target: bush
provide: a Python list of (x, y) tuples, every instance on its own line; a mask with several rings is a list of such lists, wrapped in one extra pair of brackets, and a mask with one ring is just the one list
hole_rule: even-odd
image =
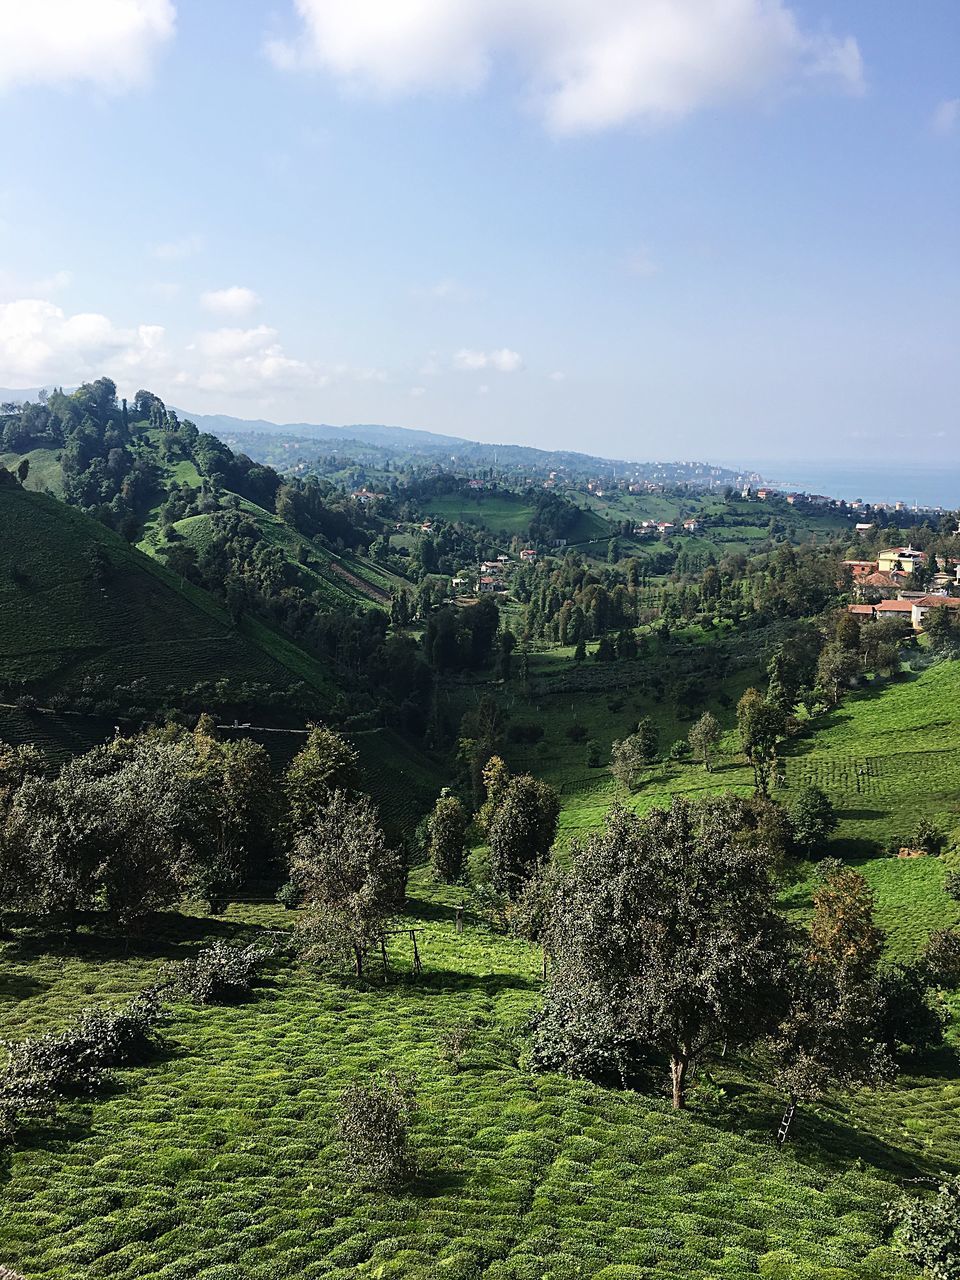
[(954, 989), (960, 985), (960, 931), (952, 928), (932, 932), (923, 955), (923, 959), (930, 981), (936, 985), (949, 989)]
[(587, 727), (581, 724), (572, 724), (566, 728), (565, 732), (566, 736), (571, 742), (580, 743), (586, 740), (588, 736), (588, 732)]
[(300, 890), (292, 881), (286, 881), (277, 891), (275, 897), (278, 903), (288, 910), (294, 909), (300, 905), (302, 898)]
[(403, 1079), (391, 1070), (373, 1082), (352, 1084), (338, 1098), (338, 1134), (350, 1172), (357, 1180), (379, 1186), (393, 1185), (409, 1177), (413, 1170), (413, 1163), (408, 1150), (408, 1125), (416, 1111), (415, 1078)]
[(683, 739), (679, 739), (673, 743), (669, 750), (669, 759), (672, 761), (681, 761), (687, 758), (691, 752), (688, 743)]
[(507, 732), (507, 738), (510, 743), (532, 745), (538, 743), (544, 736), (544, 728), (542, 724), (534, 723), (515, 723), (510, 726)]
[(150, 988), (119, 1011), (92, 1008), (84, 1010), (61, 1032), (47, 1034), (15, 1043), (5, 1043), (9, 1061), (0, 1076), (0, 1137), (9, 1137), (24, 1118), (50, 1113), (55, 1095), (89, 1095), (103, 1084), (111, 1067), (128, 1065), (145, 1060), (156, 1047), (153, 1032), (163, 1006), (157, 990)]
[(920, 818), (912, 840), (912, 846), (931, 856), (939, 855), (945, 847), (946, 839), (942, 831), (926, 818)]
[(474, 1028), (468, 1024), (459, 1024), (442, 1030), (438, 1038), (439, 1057), (455, 1072), (459, 1071), (465, 1054), (473, 1043), (475, 1036)]
[(249, 995), (263, 965), (274, 953), (271, 949), (251, 944), (244, 947), (218, 942), (200, 952), (195, 958), (169, 968), (163, 976), (176, 996), (192, 998), (198, 1005), (226, 1004), (242, 999)]
[(903, 1198), (890, 1215), (898, 1227), (898, 1243), (905, 1256), (934, 1280), (960, 1280), (960, 1176), (940, 1185), (937, 1196), (931, 1199)]

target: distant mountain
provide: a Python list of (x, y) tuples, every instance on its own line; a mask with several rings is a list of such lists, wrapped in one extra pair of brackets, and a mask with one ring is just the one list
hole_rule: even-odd
[(195, 422), (200, 429), (220, 437), (227, 433), (270, 433), (324, 440), (342, 441), (355, 440), (376, 445), (408, 448), (431, 449), (444, 452), (476, 447), (475, 442), (415, 429), (369, 424), (338, 426), (300, 422), (281, 424), (261, 419), (247, 420), (224, 415), (200, 415), (177, 409), (178, 414)]

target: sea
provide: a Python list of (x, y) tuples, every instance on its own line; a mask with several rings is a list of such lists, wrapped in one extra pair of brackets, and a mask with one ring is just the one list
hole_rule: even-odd
[(960, 509), (960, 465), (951, 461), (942, 466), (818, 461), (751, 461), (747, 465), (742, 462), (725, 462), (721, 465), (757, 471), (768, 484), (787, 491), (795, 490), (849, 501), (858, 498), (866, 502), (889, 505), (901, 501), (911, 506), (940, 507), (950, 510)]

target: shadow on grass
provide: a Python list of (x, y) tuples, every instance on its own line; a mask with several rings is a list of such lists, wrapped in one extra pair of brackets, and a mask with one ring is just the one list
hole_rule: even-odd
[(277, 932), (265, 926), (209, 916), (187, 916), (174, 912), (154, 913), (140, 933), (127, 937), (108, 931), (103, 918), (87, 917), (73, 934), (51, 925), (18, 931), (6, 948), (10, 960), (26, 963), (50, 956), (103, 960), (156, 959), (178, 960), (192, 954), (198, 945), (216, 940), (229, 941), (247, 941), (265, 933)]
[(26, 974), (16, 974), (0, 974), (0, 1001), (19, 1001), (36, 995), (48, 989), (50, 985)]
[[(784, 1152), (803, 1164), (843, 1172), (857, 1161), (898, 1178), (932, 1177), (944, 1170), (954, 1172), (954, 1162), (940, 1155), (932, 1156), (902, 1149), (850, 1123), (840, 1102), (822, 1101), (816, 1104), (799, 1105)], [(761, 1093), (749, 1083), (732, 1083), (725, 1086), (730, 1099), (730, 1110), (718, 1116), (699, 1117), (706, 1123), (725, 1131), (762, 1141), (768, 1138), (771, 1150), (775, 1150), (775, 1133), (783, 1111), (783, 1100)]]

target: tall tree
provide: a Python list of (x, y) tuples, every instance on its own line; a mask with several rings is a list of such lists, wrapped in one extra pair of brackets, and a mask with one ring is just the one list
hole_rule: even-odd
[(670, 810), (653, 810), (642, 819), (617, 806), (608, 814), (605, 828), (576, 850), (560, 894), (550, 933), (554, 967), (547, 995), (545, 1023), (572, 1024), (581, 1043), (587, 1037), (587, 1057), (602, 1058), (602, 1038), (614, 1034), (621, 1049), (642, 1045), (668, 1055), (673, 1106), (683, 1108), (691, 1069), (724, 1043), (745, 1044), (770, 1031), (782, 1014), (781, 984), (788, 954), (789, 928), (777, 910), (775, 890), (764, 851), (746, 847), (738, 837), (739, 824), (736, 804), (674, 800)]
[(517, 896), (526, 880), (547, 855), (555, 837), (560, 806), (557, 794), (549, 785), (527, 774), (510, 780), (491, 822), (489, 833), (492, 879), (496, 890), (513, 898)]
[(719, 722), (708, 710), (699, 718), (691, 728), (688, 735), (688, 742), (691, 750), (700, 761), (707, 772), (712, 772), (713, 753), (722, 736), (722, 732)]
[(436, 878), (446, 883), (455, 883), (463, 874), (466, 838), (469, 819), (467, 812), (457, 796), (445, 789), (438, 799), (429, 819), (429, 847), (431, 864)]
[(362, 976), (364, 961), (371, 948), (382, 944), (386, 924), (402, 903), (405, 872), (401, 856), (389, 846), (370, 799), (363, 795), (352, 797), (344, 791), (335, 791), (310, 825), (295, 836), (290, 859), (291, 879), (300, 890), (306, 910), (301, 931), (309, 957), (334, 962), (351, 955), (357, 976)]
[(737, 722), (743, 751), (753, 769), (756, 794), (767, 795), (769, 788), (770, 776), (776, 762), (776, 747), (786, 728), (785, 719), (782, 711), (764, 698), (756, 688), (750, 688), (742, 695), (737, 710)]
[(352, 791), (357, 788), (359, 777), (357, 751), (340, 735), (323, 724), (310, 725), (307, 742), (288, 767), (282, 784), (287, 803), (290, 827), (294, 832), (311, 826), (319, 812), (324, 808), (335, 790)]

